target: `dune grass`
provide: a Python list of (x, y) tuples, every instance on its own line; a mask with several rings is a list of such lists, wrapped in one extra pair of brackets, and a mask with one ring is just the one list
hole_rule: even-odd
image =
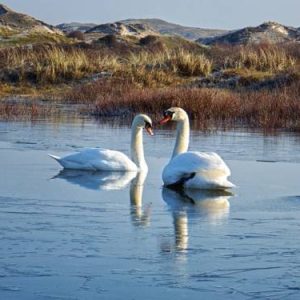
[(123, 57), (119, 57), (115, 55), (107, 55), (100, 51), (82, 49), (69, 46), (47, 45), (39, 46), (6, 48), (0, 50), (0, 54), (2, 71), (0, 75), (6, 80), (14, 82), (23, 82), (30, 81), (38, 84), (57, 83), (85, 78), (96, 73), (106, 72), (127, 78), (144, 86), (155, 86), (170, 85), (175, 83), (182, 82), (181, 78), (197, 76), (206, 76), (212, 71), (212, 62), (203, 54), (194, 54), (184, 50), (169, 51), (165, 50), (153, 53), (146, 51), (138, 53), (132, 53)]
[[(300, 50), (296, 45), (216, 46), (205, 49), (197, 47), (195, 49), (175, 48), (169, 49), (164, 46), (149, 49), (143, 44), (139, 51), (122, 53), (109, 49), (77, 45), (43, 44), (41, 45), (30, 45), (0, 49), (0, 94), (18, 93), (23, 88), (30, 92), (59, 88), (59, 98), (68, 103), (79, 103), (85, 105), (84, 111), (99, 117), (108, 116), (129, 116), (142, 111), (157, 116), (165, 109), (171, 106), (181, 106), (188, 111), (192, 119), (196, 119), (205, 127), (217, 124), (224, 126), (234, 126), (243, 125), (262, 128), (283, 128), (296, 130), (299, 126), (300, 100)], [(15, 109), (2, 103), (0, 116), (23, 114), (34, 115), (35, 110), (26, 106)], [(234, 88), (218, 86), (218, 81), (226, 78), (237, 78), (239, 85)], [(199, 78), (215, 82), (212, 88), (199, 88)], [(263, 88), (254, 88), (262, 82), (264, 83)], [(68, 87), (61, 93), (63, 85)], [(273, 83), (268, 87), (268, 79)], [(43, 108), (38, 108), (42, 115)], [(221, 74), (220, 78), (214, 74)]]
[(107, 70), (115, 70), (117, 60), (115, 57), (106, 55), (92, 53), (91, 55), (86, 51), (74, 47), (51, 45), (41, 45), (43, 46), (25, 47), (15, 47), (0, 50), (0, 56), (1, 60), (0, 64), (2, 68), (1, 76), (8, 81), (20, 83), (31, 82), (38, 84), (47, 84), (51, 83), (56, 84), (68, 81), (81, 79), (95, 73)]
[(300, 58), (295, 56), (296, 52), (291, 52), (291, 45), (258, 44), (260, 45), (234, 46), (216, 46), (212, 48), (210, 55), (214, 61), (217, 68), (222, 69), (242, 69), (265, 72), (274, 73), (290, 69), (294, 67), (299, 59)]

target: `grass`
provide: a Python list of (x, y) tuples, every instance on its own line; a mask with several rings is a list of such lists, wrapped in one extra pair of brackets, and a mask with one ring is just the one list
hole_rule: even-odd
[[(202, 127), (216, 126), (238, 126), (243, 125), (267, 129), (272, 128), (299, 129), (300, 97), (300, 54), (299, 47), (293, 44), (284, 45), (220, 46), (204, 49), (189, 42), (183, 48), (175, 47), (175, 39), (168, 39), (170, 47), (161, 38), (147, 37), (140, 40), (130, 41), (135, 44), (134, 51), (123, 51), (121, 46), (116, 52), (112, 46), (77, 44), (52, 44), (46, 43), (12, 47), (0, 49), (0, 96), (23, 94), (50, 99), (58, 99), (69, 104), (76, 103), (85, 105), (83, 111), (98, 117), (109, 116), (131, 116), (139, 112), (145, 112), (157, 117), (165, 109), (171, 106), (180, 106), (186, 109), (189, 113)], [(2, 102), (0, 117), (26, 115), (30, 116), (43, 115), (45, 108), (38, 106), (22, 105), (15, 108)], [(221, 80), (237, 78), (238, 84), (233, 88), (229, 85), (225, 90), (220, 84)], [(209, 88), (199, 88), (199, 79), (209, 80), (214, 84)], [(214, 74), (221, 74), (220, 78)]]
[(107, 65), (110, 69), (114, 69), (115, 59), (100, 55), (96, 56), (90, 56), (83, 50), (72, 47), (54, 46), (49, 44), (49, 45), (26, 47), (18, 47), (3, 49), (0, 52), (2, 72), (2, 78), (7, 81), (16, 82), (33, 82), (39, 84), (45, 84), (52, 83), (56, 84), (72, 80), (77, 80), (85, 77), (91, 74), (99, 72), (107, 69)]
[(191, 119), (196, 120), (201, 128), (206, 128), (212, 126), (228, 127), (245, 126), (256, 128), (262, 128), (266, 130), (279, 128), (293, 130), (300, 130), (300, 98), (299, 100), (300, 87), (299, 83), (284, 89), (276, 89), (270, 92), (269, 90), (259, 91), (236, 91), (216, 89), (194, 88), (179, 87), (175, 88), (141, 88), (125, 81), (115, 82), (103, 80), (86, 87), (82, 87), (68, 94), (67, 98), (76, 102), (84, 103), (85, 100), (88, 105), (86, 111), (91, 114), (97, 117), (117, 116), (122, 117), (131, 117), (137, 113), (144, 112), (149, 114), (156, 118), (161, 117), (162, 112), (169, 107), (174, 106), (179, 106), (185, 109), (189, 114)]
[(219, 69), (244, 69), (272, 73), (280, 72), (294, 67), (299, 59), (294, 48), (293, 51), (291, 45), (259, 44), (261, 45), (233, 46), (214, 46), (210, 52), (210, 57), (215, 61), (215, 66)]
[(20, 47), (9, 48), (0, 50), (1, 63), (2, 71), (0, 75), (4, 81), (19, 82), (33, 82), (39, 84), (43, 84), (52, 83), (56, 84), (67, 81), (83, 79), (96, 73), (105, 72), (115, 74), (120, 77), (126, 78), (143, 86), (156, 86), (169, 85), (181, 82), (183, 78), (199, 76), (206, 76), (212, 71), (212, 62), (203, 54), (194, 54), (185, 50), (177, 50), (171, 51), (165, 50), (153, 53), (145, 51), (138, 53), (132, 53), (124, 57), (104, 54), (98, 51), (90, 51), (70, 46), (44, 45), (42, 46)]
[(7, 27), (3, 26), (4, 27), (0, 27), (0, 38), (7, 39), (8, 39), (14, 35), (17, 34), (17, 31)]

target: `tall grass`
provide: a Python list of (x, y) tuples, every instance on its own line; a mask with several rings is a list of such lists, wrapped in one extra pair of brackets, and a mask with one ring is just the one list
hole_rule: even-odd
[(26, 81), (31, 81), (43, 84), (44, 83), (58, 83), (63, 81), (80, 79), (91, 74), (107, 70), (115, 70), (117, 63), (116, 57), (102, 56), (101, 54), (95, 55), (90, 55), (85, 51), (77, 48), (48, 45), (44, 45), (42, 46), (36, 46), (32, 48), (28, 47), (16, 47), (8, 49), (2, 49), (0, 53), (2, 72), (3, 72), (2, 77), (7, 77), (13, 81), (19, 82)]
[(143, 86), (168, 85), (179, 82), (181, 77), (206, 76), (211, 72), (212, 66), (212, 62), (203, 54), (194, 54), (186, 50), (173, 50), (175, 51), (162, 50), (154, 53), (146, 51), (142, 51), (138, 53), (132, 53), (124, 57), (119, 57), (115, 55), (105, 55), (100, 51), (94, 51), (68, 46), (70, 47), (47, 45), (42, 46), (26, 47), (17, 47), (0, 50), (2, 73), (0, 75), (17, 82), (28, 81), (36, 82), (41, 84), (46, 83), (58, 83), (62, 81), (79, 79), (98, 72), (106, 71), (131, 80), (138, 83)]
[[(172, 88), (142, 88), (135, 86), (130, 83), (125, 81), (119, 82), (114, 82), (112, 90), (110, 81), (100, 81), (94, 83), (83, 89), (76, 89), (73, 93), (68, 95), (68, 99), (89, 104), (87, 111), (97, 117), (116, 116), (128, 117), (140, 112), (144, 112), (150, 114), (154, 117), (159, 118), (165, 109), (172, 106), (179, 106), (185, 109), (189, 114), (192, 119), (197, 120), (198, 124), (203, 127), (218, 126), (249, 126), (255, 128), (274, 129), (278, 128), (295, 129), (300, 129), (300, 100), (299, 96), (300, 92), (300, 86), (299, 82), (287, 88), (281, 89), (257, 91), (242, 91), (236, 92), (228, 90), (199, 88), (186, 88), (182, 87)], [(89, 98), (85, 97), (88, 89), (89, 93)]]
[(285, 49), (280, 47), (276, 45), (260, 45), (258, 46), (241, 46), (232, 48), (233, 53), (228, 53), (224, 60), (224, 68), (244, 69), (260, 71), (265, 72), (274, 73), (286, 70), (292, 67), (296, 64), (296, 59), (289, 55)]
[(177, 49), (172, 51), (165, 50), (153, 53), (149, 52), (141, 52), (137, 54), (132, 54), (128, 59), (128, 64), (135, 68), (143, 67), (151, 71), (159, 69), (185, 76), (195, 76), (202, 75), (207, 76), (211, 72), (212, 68), (212, 62), (204, 54), (194, 53), (186, 50), (180, 49), (182, 50)]
[(196, 53), (181, 49), (181, 50), (178, 49), (170, 51), (165, 49), (154, 53), (145, 51), (138, 53), (131, 53), (122, 66), (122, 71), (123, 75), (144, 86), (152, 86), (159, 85), (157, 86), (173, 85), (182, 81), (183, 78), (199, 76), (207, 76), (211, 73), (213, 62), (203, 54)]
[(286, 54), (285, 51), (278, 48), (274, 48), (268, 49), (261, 48), (257, 50), (247, 49), (243, 49), (240, 54), (240, 62), (245, 68), (258, 70), (259, 71), (266, 71), (275, 72), (282, 71), (291, 67), (295, 65), (295, 60)]

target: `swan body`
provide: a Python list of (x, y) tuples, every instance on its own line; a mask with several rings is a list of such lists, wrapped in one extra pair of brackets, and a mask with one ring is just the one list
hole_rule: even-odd
[(178, 155), (172, 159), (163, 171), (163, 181), (166, 186), (175, 185), (184, 185), (185, 188), (205, 189), (232, 188), (234, 185), (226, 179), (230, 174), (230, 170), (228, 167), (219, 155), (215, 153), (195, 152), (190, 151)]
[(179, 186), (192, 189), (225, 189), (235, 187), (228, 179), (231, 174), (230, 169), (218, 154), (213, 152), (200, 152), (188, 151), (189, 139), (189, 119), (187, 113), (181, 108), (174, 107), (167, 110), (164, 114), (164, 118), (160, 123), (164, 123), (170, 120), (177, 122), (177, 137), (171, 160), (165, 167), (163, 171), (162, 178), (165, 186)]
[(80, 152), (74, 153), (61, 157), (49, 155), (54, 159), (65, 169), (98, 171), (131, 171), (135, 172), (140, 171), (147, 171), (148, 169), (144, 156), (143, 141), (142, 131), (144, 127), (150, 135), (153, 135), (152, 130), (152, 121), (147, 115), (141, 114), (135, 117), (132, 124), (131, 143), (131, 160), (128, 156), (121, 152), (113, 150), (98, 148), (92, 148), (84, 149)]
[(84, 149), (79, 152), (70, 154), (62, 158), (52, 155), (49, 156), (53, 158), (65, 169), (82, 170), (86, 170), (95, 171), (99, 170), (104, 171), (138, 171), (138, 168), (135, 163), (131, 160), (124, 153), (117, 151), (105, 149), (95, 148), (87, 148), (89, 149)]

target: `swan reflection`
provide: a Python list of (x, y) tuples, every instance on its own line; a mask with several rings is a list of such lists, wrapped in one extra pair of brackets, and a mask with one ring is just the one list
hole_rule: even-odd
[(57, 178), (65, 180), (70, 183), (89, 189), (96, 190), (118, 190), (126, 187), (131, 181), (131, 180), (137, 176), (137, 172), (116, 172), (100, 171), (102, 172), (75, 170), (70, 170), (64, 169), (57, 174), (54, 178)]
[(167, 203), (172, 212), (175, 237), (175, 249), (178, 251), (185, 251), (188, 247), (188, 227), (189, 219), (196, 218), (201, 218), (205, 220), (210, 224), (216, 225), (222, 223), (229, 215), (230, 204), (228, 200), (233, 194), (227, 191), (197, 190), (193, 190), (177, 191), (164, 187), (162, 193), (163, 200)]
[(70, 170), (64, 169), (57, 174), (53, 179), (62, 179), (72, 184), (81, 186), (87, 189), (96, 190), (119, 190), (124, 188), (130, 184), (130, 211), (132, 224), (136, 226), (147, 226), (150, 224), (151, 204), (147, 205), (143, 210), (143, 205), (142, 201), (144, 185), (147, 176), (147, 172), (106, 172), (102, 171), (102, 172), (74, 170)]
[(144, 210), (143, 209), (142, 199), (143, 195), (144, 183), (146, 179), (147, 175), (147, 172), (141, 172), (137, 174), (137, 175), (132, 181), (130, 187), (130, 194), (131, 214), (131, 218), (133, 225), (138, 226), (147, 226), (150, 224), (150, 220), (151, 208), (150, 204), (146, 206)]

